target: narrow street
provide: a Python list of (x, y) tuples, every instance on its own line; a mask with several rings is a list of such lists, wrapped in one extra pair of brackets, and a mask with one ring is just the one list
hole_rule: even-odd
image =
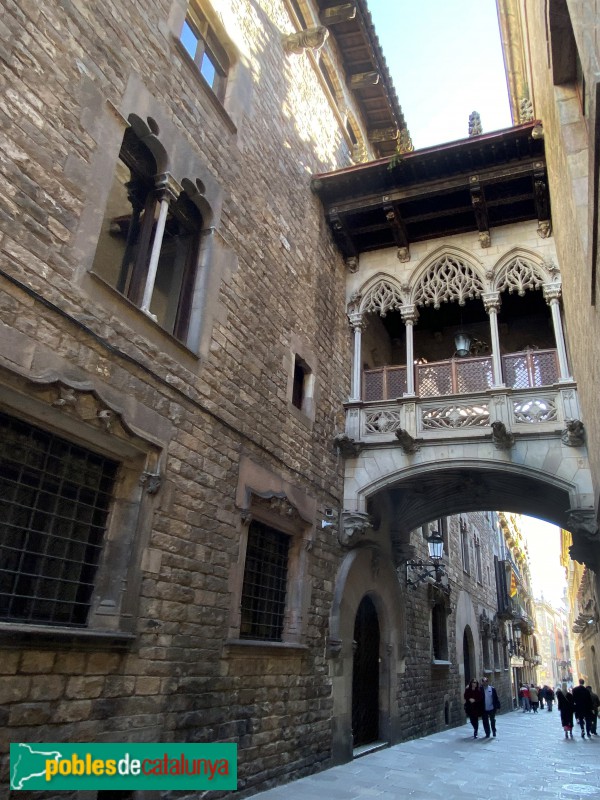
[(402, 800), (516, 800), (586, 800), (600, 797), (600, 737), (582, 740), (578, 726), (573, 731), (573, 740), (565, 741), (556, 708), (550, 713), (545, 709), (537, 714), (514, 711), (499, 716), (497, 720), (498, 738), (473, 740), (471, 724), (408, 742), (367, 755), (346, 764), (254, 796), (258, 800), (360, 800), (367, 798)]

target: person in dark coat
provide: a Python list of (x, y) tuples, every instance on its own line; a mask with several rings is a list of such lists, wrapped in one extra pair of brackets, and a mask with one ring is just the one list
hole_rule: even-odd
[(486, 738), (490, 738), (490, 727), (494, 738), (497, 734), (496, 727), (496, 711), (500, 709), (501, 705), (495, 687), (491, 686), (487, 677), (482, 678), (482, 692), (483, 698), (482, 717), (482, 721), (486, 736)]
[(572, 730), (573, 728), (573, 720), (574, 708), (572, 695), (568, 691), (563, 693), (562, 689), (557, 689), (555, 695), (557, 702), (561, 720), (561, 724), (565, 733), (565, 739), (573, 738)]
[(465, 711), (470, 721), (473, 728), (474, 734), (473, 738), (477, 739), (478, 735), (479, 717), (481, 717), (483, 712), (483, 693), (477, 680), (473, 679), (466, 688), (464, 693), (465, 705)]
[(586, 734), (589, 739), (591, 739), (593, 704), (590, 691), (586, 688), (584, 679), (580, 679), (578, 686), (573, 689), (574, 714), (581, 728), (581, 737), (585, 738)]

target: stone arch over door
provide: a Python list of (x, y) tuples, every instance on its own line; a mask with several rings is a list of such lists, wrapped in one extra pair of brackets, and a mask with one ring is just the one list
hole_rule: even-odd
[(479, 639), (477, 633), (478, 629), (476, 613), (470, 595), (461, 590), (457, 598), (456, 612), (456, 662), (459, 668), (463, 689), (470, 680), (479, 678), (481, 658)]
[(405, 655), (405, 624), (402, 599), (398, 579), (389, 555), (376, 546), (362, 546), (350, 551), (343, 560), (336, 576), (334, 596), (330, 618), (327, 654), (331, 661), (333, 700), (332, 758), (334, 763), (345, 763), (353, 758), (352, 718), (352, 690), (354, 651), (353, 645), (356, 615), (363, 597), (368, 596), (376, 611), (379, 625), (379, 740), (395, 743), (400, 739), (397, 695), (398, 673), (403, 671)]

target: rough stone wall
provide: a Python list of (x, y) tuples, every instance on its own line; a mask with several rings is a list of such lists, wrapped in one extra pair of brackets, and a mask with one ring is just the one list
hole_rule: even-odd
[[(583, 112), (575, 81), (554, 85), (552, 66), (549, 60), (548, 30), (545, 9), (533, 0), (525, 2), (536, 116), (542, 120), (552, 204), (553, 235), (562, 272), (566, 335), (586, 427), (588, 449), (597, 498), (599, 490), (600, 461), (598, 446), (600, 442), (600, 409), (597, 401), (598, 363), (596, 348), (588, 346), (600, 336), (600, 320), (597, 303), (592, 305), (592, 276), (591, 271), (592, 249), (591, 217), (594, 211), (590, 181), (597, 155), (589, 138), (596, 115), (595, 101), (599, 56), (597, 33), (597, 23), (600, 10), (596, 1), (567, 3), (577, 47), (584, 72), (587, 91), (587, 124)], [(566, 52), (566, 42), (558, 42), (558, 52)]]
[[(465, 685), (462, 647), (464, 628), (457, 618), (457, 602), (462, 593), (469, 597), (477, 619), (483, 610), (492, 619), (497, 608), (496, 582), (494, 572), (494, 546), (495, 532), (488, 512), (474, 512), (465, 515), (446, 517), (445, 555), (444, 562), (452, 589), (449, 601), (449, 614), (447, 620), (448, 642), (448, 665), (433, 665), (432, 660), (431, 629), (430, 625), (431, 609), (427, 584), (406, 591), (406, 623), (408, 656), (398, 695), (403, 738), (415, 738), (443, 729), (444, 725), (456, 725), (464, 723), (463, 696)], [(489, 660), (483, 658), (480, 630), (472, 630), (477, 642), (477, 660), (475, 677), (482, 678), (485, 673), (496, 688), (504, 710), (510, 710), (510, 671), (504, 663), (504, 648), (499, 646), (499, 663), (491, 664), (491, 647)], [(411, 543), (415, 548), (416, 558), (428, 559), (425, 538), (431, 528), (440, 526), (437, 522), (411, 533)], [(471, 549), (471, 565), (469, 571), (464, 570), (461, 550), (460, 519), (466, 522)], [(474, 561), (473, 536), (476, 532), (479, 536), (481, 551), (482, 575), (483, 580), (479, 580)], [(446, 703), (448, 721), (444, 718)]]
[[(247, 84), (232, 123), (216, 106), (180, 52), (173, 29), (182, 22), (186, 3), (158, 1), (146, 4), (5, 2), (2, 26), (3, 95), (0, 145), (5, 186), (0, 221), (2, 365), (37, 374), (47, 369), (120, 393), (126, 406), (153, 409), (173, 427), (163, 465), (165, 471), (146, 551), (131, 555), (144, 563), (134, 644), (123, 652), (107, 652), (100, 646), (31, 640), (19, 647), (2, 637), (2, 753), (9, 741), (239, 741), (241, 793), (315, 770), (329, 753), (331, 689), (324, 653), (324, 637), (338, 551), (315, 519), (315, 538), (304, 578), (311, 588), (302, 650), (282, 653), (258, 647), (248, 652), (224, 651), (231, 601), (230, 573), (238, 558), (241, 519), (235, 496), (242, 453), (314, 498), (316, 507), (339, 504), (341, 469), (331, 443), (340, 407), (348, 392), (350, 338), (344, 311), (344, 268), (322, 220), (322, 209), (309, 190), (310, 174), (347, 164), (347, 148), (307, 56), (285, 56), (279, 37), (292, 29), (284, 3), (276, 1), (220, 3), (224, 22), (232, 21)], [(181, 162), (197, 160), (222, 193), (216, 259), (227, 263), (215, 293), (208, 345), (200, 359), (152, 327), (139, 313), (88, 280), (103, 205), (97, 198), (116, 161), (133, 88), (142, 86), (147, 115), (157, 119), (166, 145)], [(316, 384), (315, 422), (291, 413), (288, 390), (293, 351), (310, 348)], [(1, 780), (8, 778), (4, 759)]]

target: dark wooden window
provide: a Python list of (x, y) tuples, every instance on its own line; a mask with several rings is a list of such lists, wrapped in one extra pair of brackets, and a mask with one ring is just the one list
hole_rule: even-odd
[(433, 656), (434, 660), (448, 660), (447, 620), (446, 607), (441, 603), (436, 603), (432, 609), (432, 634)]
[(273, 641), (281, 641), (283, 632), (287, 589), (288, 562), (290, 538), (289, 536), (257, 521), (252, 521), (249, 528), (241, 603), (241, 619), (240, 638)]
[(306, 382), (310, 372), (308, 365), (297, 355), (294, 362), (293, 388), (292, 395), (292, 404), (298, 409), (303, 410), (306, 392)]
[(85, 626), (89, 612), (119, 463), (0, 412), (0, 618), (8, 621), (56, 625)]
[[(125, 133), (105, 211), (105, 215), (92, 270), (138, 307), (142, 305), (154, 242), (160, 205), (160, 191), (157, 187), (157, 165), (153, 154), (130, 127)], [(161, 327), (182, 341), (186, 339), (192, 302), (200, 235), (203, 223), (199, 210), (189, 199), (185, 192), (181, 192), (178, 198), (170, 200), (148, 312)]]
[(220, 101), (224, 101), (228, 74), (230, 69), (230, 62), (226, 51), (220, 42), (215, 32), (200, 9), (192, 2), (189, 7), (180, 37), (181, 43), (196, 65), (200, 73), (210, 88)]

